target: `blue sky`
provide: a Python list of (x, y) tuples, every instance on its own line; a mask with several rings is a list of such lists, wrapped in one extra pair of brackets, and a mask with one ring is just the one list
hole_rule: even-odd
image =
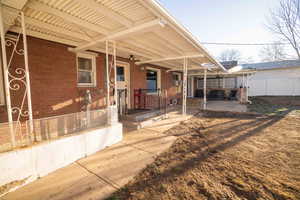
[[(266, 29), (267, 18), (271, 9), (277, 6), (279, 0), (159, 0), (162, 5), (180, 22), (186, 27), (202, 42), (251, 43), (262, 43), (274, 41), (278, 39)], [(255, 61), (259, 60), (259, 51), (261, 47), (245, 46), (246, 47), (228, 46), (203, 45), (215, 56), (218, 56), (224, 49), (233, 48), (240, 50), (244, 59), (251, 57)]]

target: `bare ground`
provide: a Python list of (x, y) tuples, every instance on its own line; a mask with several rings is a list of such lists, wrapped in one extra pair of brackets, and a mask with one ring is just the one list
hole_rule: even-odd
[(269, 115), (277, 115), (286, 116), (286, 115), (294, 117), (300, 117), (300, 97), (296, 96), (294, 97), (253, 97), (251, 98), (252, 104), (248, 104), (247, 106), (249, 111)]
[(262, 116), (234, 114), (216, 112), (201, 114), (165, 132), (165, 134), (179, 136), (169, 150), (158, 156), (156, 160), (124, 187), (112, 195), (109, 199), (201, 199), (265, 199), (276, 199), (280, 200), (287, 199), (300, 199), (300, 119), (282, 116)]

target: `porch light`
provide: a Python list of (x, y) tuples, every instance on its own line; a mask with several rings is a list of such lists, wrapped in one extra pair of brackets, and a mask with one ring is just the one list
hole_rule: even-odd
[(135, 60), (134, 55), (130, 55), (129, 58), (130, 61), (134, 61)]

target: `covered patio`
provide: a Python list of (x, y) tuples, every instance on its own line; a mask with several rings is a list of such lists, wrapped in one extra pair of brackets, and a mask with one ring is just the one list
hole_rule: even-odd
[[(167, 73), (180, 73), (182, 77), (181, 115), (187, 115), (187, 86), (188, 70), (201, 69), (218, 72), (227, 70), (208, 53), (186, 28), (180, 24), (159, 4), (153, 0), (120, 0), (116, 1), (92, 0), (56, 0), (52, 1), (42, 0), (4, 0), (0, 5), (1, 67), (1, 84), (3, 78), (3, 91), (0, 95), (0, 106), (1, 110), (0, 123), (0, 149), (1, 171), (6, 171), (9, 167), (11, 172), (0, 178), (0, 185), (8, 184), (17, 180), (24, 180), (24, 184), (34, 180), (71, 163), (78, 159), (96, 152), (122, 140), (122, 126), (118, 118), (120, 107), (119, 91), (124, 89), (128, 91), (127, 98), (133, 97), (133, 89), (145, 89), (143, 85), (139, 85), (139, 72), (145, 74), (148, 69), (163, 70)], [(119, 62), (131, 68), (128, 73), (130, 80), (129, 84), (120, 84), (122, 72), (118, 68)], [(158, 78), (162, 75), (157, 75), (156, 91), (150, 91), (147, 95), (157, 94), (158, 89), (167, 96), (169, 88), (160, 88), (165, 80)], [(20, 157), (23, 162), (17, 165), (13, 162)], [(105, 67), (101, 69), (103, 62)]]
[[(61, 0), (51, 1), (24, 1), (4, 1), (1, 5), (1, 27), (2, 61), (6, 94), (5, 97), (8, 123), (11, 130), (11, 138), (12, 146), (16, 146), (16, 129), (22, 133), (21, 122), (28, 120), (27, 130), (29, 135), (33, 132), (34, 117), (33, 115), (30, 79), (30, 63), (32, 59), (28, 54), (28, 47), (27, 36), (33, 37), (69, 45), (68, 51), (78, 54), (86, 53), (94, 56), (97, 52), (105, 54), (106, 71), (105, 75), (106, 83), (106, 98), (108, 113), (108, 124), (118, 120), (115, 116), (119, 107), (118, 94), (119, 85), (117, 79), (117, 59), (126, 59), (138, 66), (161, 66), (168, 69), (168, 72), (182, 72), (182, 113), (186, 114), (187, 82), (188, 70), (202, 68), (207, 70), (203, 63), (209, 63), (211, 71), (226, 71), (199, 43), (188, 31), (173, 18), (155, 1), (126, 0), (119, 3), (112, 1), (103, 1), (96, 2), (92, 0), (82, 1), (65, 1)], [(24, 52), (24, 68), (20, 69), (15, 68), (13, 58), (18, 50), (17, 45), (22, 45), (22, 52)], [(18, 91), (10, 85), (14, 81), (21, 81), (24, 86), (23, 91)], [(16, 105), (11, 89), (21, 93), (22, 101)], [(24, 76), (13, 79), (12, 69), (16, 72), (24, 72)], [(9, 42), (15, 44), (12, 53), (6, 51)], [(129, 92), (128, 96), (132, 95), (132, 88), (127, 88)], [(18, 111), (14, 116), (13, 110)], [(19, 128), (15, 128), (14, 121)], [(88, 105), (86, 111), (89, 112)]]
[(239, 65), (228, 70), (228, 73), (218, 72), (214, 72), (202, 70), (191, 70), (188, 75), (189, 79), (188, 92), (190, 100), (194, 106), (197, 101), (202, 105), (203, 109), (218, 110), (230, 111), (230, 108), (237, 108), (233, 110), (236, 111), (240, 110), (244, 112), (247, 111), (238, 104), (246, 104), (251, 103), (249, 100), (249, 80), (256, 70), (243, 70)]

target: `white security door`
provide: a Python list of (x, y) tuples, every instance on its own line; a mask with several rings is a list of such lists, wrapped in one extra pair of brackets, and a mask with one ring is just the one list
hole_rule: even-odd
[(125, 96), (125, 92), (121, 92), (120, 95), (123, 95), (119, 97), (120, 99), (120, 104), (123, 105), (127, 104), (127, 108), (130, 108), (130, 66), (128, 63), (118, 62), (117, 63), (117, 84), (118, 90), (125, 90), (126, 88), (127, 92), (126, 97)]

